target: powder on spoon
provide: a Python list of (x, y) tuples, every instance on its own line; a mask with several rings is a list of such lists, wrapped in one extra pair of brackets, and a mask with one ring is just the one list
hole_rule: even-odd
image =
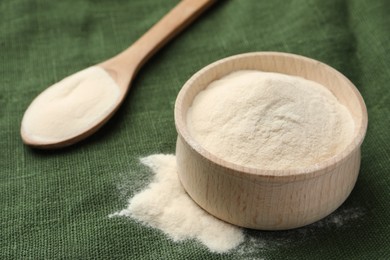
[(351, 142), (354, 129), (354, 122), (349, 112), (327, 88), (315, 82), (298, 77), (283, 74), (254, 71), (237, 71), (211, 83), (208, 87), (197, 95), (187, 113), (187, 121), (189, 132), (200, 145), (213, 154), (227, 161), (240, 165), (256, 168), (277, 170), (284, 169), (294, 169), (312, 165), (328, 159), (342, 151)]
[(22, 129), (28, 136), (33, 141), (44, 143), (60, 142), (73, 137), (89, 129), (98, 123), (110, 113), (120, 98), (120, 90), (118, 86), (115, 82), (105, 70), (97, 66), (92, 66), (68, 77), (53, 85), (47, 89), (33, 101), (26, 111), (22, 121)]

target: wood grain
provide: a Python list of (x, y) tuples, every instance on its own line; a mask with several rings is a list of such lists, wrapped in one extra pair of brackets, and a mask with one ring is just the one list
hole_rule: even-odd
[[(270, 230), (291, 229), (312, 223), (328, 215), (343, 203), (354, 187), (360, 169), (360, 147), (365, 135), (367, 127), (367, 112), (363, 99), (354, 85), (344, 76), (336, 70), (321, 62), (297, 55), (272, 52), (264, 52), (238, 55), (218, 61), (202, 69), (186, 82), (179, 94), (175, 106), (175, 120), (178, 136), (176, 151), (179, 177), (185, 189), (195, 202), (213, 215), (230, 223), (240, 226), (257, 229)], [(211, 154), (200, 146), (191, 136), (188, 131), (185, 118), (194, 97), (210, 83), (234, 71), (246, 69), (276, 72), (303, 77), (317, 82), (328, 88), (351, 113), (355, 124), (355, 130), (353, 140), (344, 151), (327, 160), (306, 168), (289, 170), (266, 170), (250, 168), (228, 162)]]
[(140, 38), (127, 49), (116, 56), (100, 64), (99, 65), (108, 71), (116, 81), (122, 88), (125, 93), (129, 87), (129, 83), (146, 61), (169, 41), (185, 28), (205, 10), (217, 0), (182, 0), (166, 15)]

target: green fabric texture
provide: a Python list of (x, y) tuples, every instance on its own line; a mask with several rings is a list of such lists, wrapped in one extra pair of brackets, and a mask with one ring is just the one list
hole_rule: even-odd
[[(220, 1), (153, 57), (139, 72), (125, 101), (116, 115), (96, 134), (75, 146), (55, 151), (40, 151), (28, 148), (22, 144), (19, 132), (23, 113), (34, 97), (50, 85), (68, 75), (113, 56), (131, 44), (175, 5), (179, 0), (127, 0), (97, 1), (1, 0), (0, 5), (0, 166), (0, 259), (7, 259), (238, 259), (390, 259), (390, 151), (389, 147), (390, 109), (389, 83), (390, 79), (390, 2), (386, 0), (293, 0), (289, 1), (237, 0)], [(129, 218), (109, 218), (108, 215), (126, 207), (127, 200), (150, 181), (152, 173), (139, 163), (139, 158), (156, 153), (175, 153), (176, 135), (173, 116), (174, 102), (181, 87), (190, 76), (206, 65), (227, 56), (254, 51), (279, 51), (301, 54), (324, 62), (344, 73), (359, 89), (367, 105), (369, 117), (369, 127), (362, 149), (361, 171), (356, 186), (347, 201), (334, 213), (325, 219), (306, 227), (288, 231), (268, 232), (245, 230), (247, 241), (237, 249), (226, 254), (214, 254), (196, 241), (173, 242), (158, 230), (143, 226)]]

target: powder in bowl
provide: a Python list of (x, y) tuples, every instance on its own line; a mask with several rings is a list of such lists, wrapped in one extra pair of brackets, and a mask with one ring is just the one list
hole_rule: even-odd
[(327, 88), (315, 82), (299, 77), (282, 74), (247, 70), (235, 72), (213, 82), (204, 90), (197, 95), (187, 113), (187, 123), (190, 134), (205, 149), (211, 153), (229, 162), (249, 167), (270, 170), (279, 170), (303, 168), (326, 160), (341, 152), (351, 142), (354, 131), (354, 123), (350, 113)]

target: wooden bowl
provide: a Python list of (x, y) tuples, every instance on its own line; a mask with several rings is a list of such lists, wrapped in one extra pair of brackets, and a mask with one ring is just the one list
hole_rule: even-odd
[[(360, 147), (365, 136), (367, 125), (367, 112), (363, 99), (354, 85), (343, 75), (329, 66), (316, 60), (293, 54), (270, 52), (259, 52), (238, 55), (226, 58), (213, 63), (200, 70), (187, 81), (178, 95), (175, 106), (175, 122), (178, 135), (176, 150), (178, 174), (184, 188), (196, 203), (212, 215), (227, 222), (243, 227), (266, 230), (279, 230), (295, 228), (312, 223), (328, 215), (341, 205), (349, 195), (355, 184), (360, 169)], [(317, 82), (327, 87), (350, 112), (355, 123), (355, 129), (352, 141), (342, 152), (329, 159), (304, 169), (282, 170), (267, 170), (257, 169), (231, 163), (210, 153), (201, 146), (189, 133), (186, 122), (187, 111), (196, 95), (214, 81), (236, 70), (257, 70), (281, 73), (298, 76)]]

